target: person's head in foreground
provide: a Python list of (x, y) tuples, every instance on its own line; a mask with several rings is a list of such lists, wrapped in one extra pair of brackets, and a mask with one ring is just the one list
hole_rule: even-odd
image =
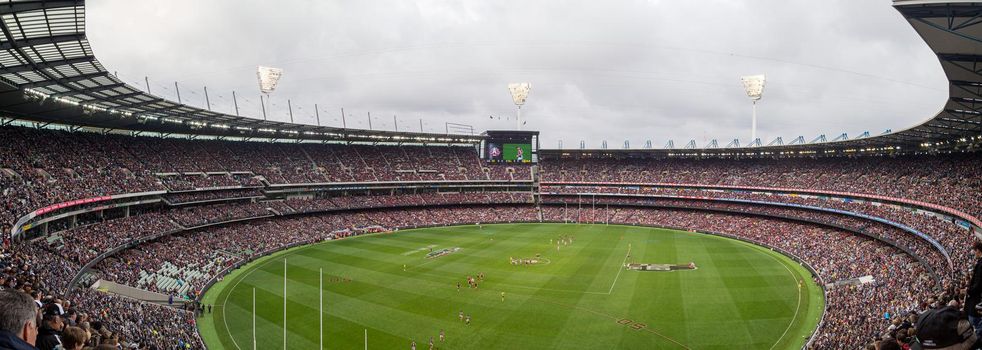
[(929, 310), (920, 315), (916, 324), (917, 336), (923, 349), (959, 350), (964, 349), (971, 349), (977, 341), (977, 337), (971, 324), (961, 311), (950, 307)]
[(32, 297), (25, 293), (16, 290), (8, 289), (6, 290), (0, 290), (0, 348), (21, 349), (33, 349), (38, 333), (37, 325), (38, 309)]

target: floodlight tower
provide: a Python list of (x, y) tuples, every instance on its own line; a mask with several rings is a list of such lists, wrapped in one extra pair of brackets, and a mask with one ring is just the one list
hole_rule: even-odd
[(516, 130), (521, 130), (522, 123), (521, 120), (521, 107), (525, 102), (528, 96), (530, 89), (530, 83), (512, 83), (508, 85), (508, 87), (513, 99), (513, 101), (517, 107)]
[(266, 111), (265, 104), (263, 101), (263, 95), (268, 102), (269, 98), (269, 94), (275, 90), (277, 84), (283, 73), (283, 69), (261, 66), (257, 66), (257, 77), (261, 94), (260, 99), (264, 121), (266, 118)]
[(757, 125), (756, 108), (756, 102), (761, 99), (765, 81), (765, 75), (759, 74), (760, 75), (745, 76), (741, 77), (743, 85), (748, 96), (752, 101), (753, 105), (752, 124), (752, 130), (751, 145), (759, 145), (756, 134)]

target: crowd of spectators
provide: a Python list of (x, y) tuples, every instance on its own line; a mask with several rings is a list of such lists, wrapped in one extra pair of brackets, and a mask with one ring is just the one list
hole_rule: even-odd
[(391, 194), (358, 192), (356, 193), (339, 193), (329, 197), (313, 198), (306, 197), (266, 202), (268, 206), (273, 206), (275, 211), (282, 214), (309, 213), (345, 209), (357, 209), (420, 206), (452, 205), (467, 204), (512, 204), (533, 203), (532, 192), (445, 192), (401, 193)]
[(182, 226), (188, 228), (210, 224), (272, 215), (265, 203), (259, 202), (233, 203), (235, 202), (188, 207), (182, 207), (167, 211), (168, 215), (176, 222)]
[(171, 193), (163, 196), (166, 200), (172, 204), (182, 204), (200, 202), (218, 201), (239, 199), (263, 197), (262, 191), (256, 188), (246, 188), (244, 189), (216, 190), (214, 191), (195, 191)]
[[(971, 235), (950, 218), (929, 215), (903, 207), (860, 201), (739, 191), (704, 190), (637, 185), (621, 186), (613, 183), (658, 183), (769, 187), (848, 192), (917, 200), (958, 209), (982, 217), (982, 178), (978, 174), (982, 155), (975, 153), (900, 156), (775, 159), (542, 159), (539, 176), (529, 164), (494, 165), (481, 162), (475, 147), (263, 143), (135, 137), (0, 126), (0, 200), (0, 229), (7, 233), (19, 216), (52, 204), (113, 194), (170, 191), (165, 197), (172, 204), (215, 201), (223, 203), (159, 209), (122, 218), (72, 224), (70, 229), (29, 241), (5, 242), (0, 253), (0, 288), (40, 293), (46, 301), (62, 300), (72, 310), (91, 319), (90, 332), (120, 344), (137, 343), (146, 348), (200, 347), (190, 313), (82, 288), (69, 289), (73, 277), (98, 255), (136, 240), (151, 239), (96, 264), (97, 277), (164, 293), (158, 280), (178, 280), (195, 290), (239, 263), (289, 246), (369, 232), (384, 232), (413, 227), (483, 222), (575, 221), (664, 226), (718, 232), (785, 250), (813, 266), (821, 280), (828, 283), (828, 312), (814, 344), (819, 348), (856, 348), (883, 334), (895, 320), (961, 299), (971, 261)], [(535, 207), (532, 192), (408, 192), (319, 194), (313, 197), (259, 202), (239, 199), (263, 196), (260, 187), (270, 184), (486, 180), (529, 181), (536, 175), (543, 179), (542, 209)], [(773, 206), (703, 200), (707, 198), (788, 203), (841, 210), (883, 218), (924, 233), (940, 243), (942, 250), (897, 226), (841, 214)], [(257, 219), (155, 238), (165, 232), (242, 219)], [(843, 229), (775, 218), (764, 218), (747, 214), (795, 218), (835, 225)], [(857, 284), (849, 282), (860, 276), (873, 276), (875, 283)], [(586, 192), (637, 196), (571, 196)], [(598, 183), (590, 186), (569, 186), (572, 182)], [(657, 196), (702, 197), (698, 200)], [(51, 224), (57, 230), (66, 223)]]
[(977, 217), (982, 217), (982, 196), (978, 195), (982, 185), (978, 164), (982, 163), (982, 152), (923, 155), (765, 159), (662, 159), (658, 160), (630, 158), (626, 159), (603, 158), (593, 159), (558, 158), (540, 155), (541, 177), (544, 182), (587, 182), (660, 183), (776, 187), (860, 193), (918, 200), (958, 209)]
[(531, 166), (491, 164), (481, 161), (475, 146), (407, 146), (268, 143), (144, 137), (12, 127), (0, 127), (0, 137), (6, 146), (0, 149), (0, 229), (6, 231), (17, 218), (39, 208), (69, 201), (118, 194), (168, 190), (175, 191), (223, 187), (255, 187), (264, 185), (261, 178), (271, 184), (388, 181), (531, 180)]
[[(29, 295), (45, 310), (45, 320), (57, 316), (64, 325), (82, 328), (89, 340), (84, 345), (93, 347), (104, 344), (113, 348), (166, 349), (203, 348), (195, 327), (193, 313), (85, 288), (68, 290), (67, 285), (80, 266), (34, 242), (27, 242), (12, 248), (0, 248), (0, 290), (16, 290)], [(49, 314), (50, 310), (58, 310), (57, 315)], [(56, 330), (47, 330), (56, 334)]]
[(78, 227), (58, 233), (59, 240), (50, 241), (47, 246), (60, 254), (68, 260), (80, 265), (84, 265), (100, 254), (135, 240), (151, 237), (181, 228), (164, 214), (152, 212)]
[(196, 173), (172, 174), (158, 174), (158, 177), (168, 190), (175, 191), (188, 191), (204, 189), (227, 188), (254, 188), (264, 186), (256, 176), (250, 172), (246, 173), (231, 174), (227, 173), (214, 174)]

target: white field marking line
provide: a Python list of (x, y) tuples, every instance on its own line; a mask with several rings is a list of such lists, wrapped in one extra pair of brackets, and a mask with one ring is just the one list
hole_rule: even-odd
[(801, 287), (798, 286), (798, 279), (787, 265), (786, 263), (773, 256), (769, 251), (767, 255), (776, 260), (784, 267), (785, 267), (794, 282), (797, 293), (797, 301), (795, 313), (790, 321), (788, 326), (782, 335), (775, 343), (770, 349), (774, 349), (783, 339), (787, 334), (790, 329), (793, 325), (799, 313), (801, 302)]
[[(255, 271), (275, 260), (276, 259), (271, 259), (268, 261), (264, 262), (260, 265), (255, 266), (254, 268), (243, 275), (232, 285), (229, 293), (225, 295), (225, 298), (222, 303), (223, 322), (226, 328), (226, 332), (229, 336), (236, 348), (237, 349), (241, 350), (241, 347), (240, 347), (232, 334), (231, 330), (227, 323), (226, 306), (231, 291), (234, 291), (238, 284), (249, 276)], [(306, 249), (299, 249), (294, 251), (286, 253), (283, 257), (284, 259), (289, 256)], [(355, 236), (350, 238), (357, 238), (368, 237), (382, 234), (371, 234)], [(418, 267), (431, 262), (436, 261), (436, 259), (431, 259), (428, 261), (408, 268)], [(305, 246), (303, 247), (305, 248), (321, 244), (319, 243), (311, 245)]]
[(556, 289), (541, 287), (535, 287), (520, 285), (504, 283), (497, 282), (499, 283), (495, 283), (495, 286), (504, 286), (514, 288), (520, 288), (534, 290), (542, 290), (560, 292), (572, 293), (585, 294), (608, 295), (608, 293), (602, 292), (596, 292), (575, 290), (561, 289)]
[[(222, 308), (223, 322), (226, 328), (226, 332), (237, 349), (241, 350), (241, 349), (235, 340), (227, 323), (227, 316), (225, 311), (228, 297), (235, 289), (239, 283), (260, 267), (264, 266), (276, 260), (274, 259), (270, 259), (267, 261), (254, 267), (244, 275), (240, 277), (236, 283), (232, 285), (229, 293), (225, 297), (222, 303)], [(332, 240), (301, 246), (304, 249), (298, 249), (286, 253), (282, 256), (285, 258), (298, 252), (304, 251), (307, 248), (329, 242), (335, 242), (340, 240)], [(383, 235), (386, 233), (372, 233), (370, 234), (364, 234), (346, 238), (347, 239), (356, 239)], [(280, 252), (276, 252), (268, 256), (270, 257)], [(250, 262), (248, 265), (254, 262)]]
[(428, 259), (428, 261), (415, 265), (409, 266), (408, 265), (406, 269), (407, 271), (410, 269), (416, 268), (427, 264), (432, 262), (436, 261), (436, 258), (431, 258), (433, 259)]
[(505, 285), (510, 287), (530, 289), (537, 290), (543, 290), (560, 292), (577, 293), (583, 294), (606, 295), (610, 295), (618, 279), (620, 274), (623, 269), (623, 266), (630, 255), (631, 250), (630, 246), (625, 256), (624, 260), (619, 268), (614, 280), (608, 292), (600, 292), (584, 291), (561, 289), (554, 289), (542, 287), (534, 287), (519, 285), (503, 283), (496, 283), (496, 285)]
[(606, 294), (608, 295), (611, 294), (619, 278), (619, 276), (624, 269), (624, 264), (626, 264), (626, 261), (630, 255), (631, 249), (631, 247), (629, 243), (629, 248), (622, 263), (618, 268), (618, 271), (612, 284), (610, 288)]
[(430, 248), (434, 248), (437, 246), (435, 245), (428, 245), (427, 247), (423, 247), (413, 250), (402, 253), (401, 254), (401, 255), (406, 256), (420, 252), (426, 250)]

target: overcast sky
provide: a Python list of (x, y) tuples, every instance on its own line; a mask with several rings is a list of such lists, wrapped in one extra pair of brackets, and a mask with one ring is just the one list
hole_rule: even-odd
[(831, 138), (845, 131), (852, 137), (868, 129), (872, 134), (909, 127), (937, 113), (946, 98), (946, 82), (936, 57), (887, 0), (755, 1), (616, 0), (606, 1), (537, 0), (421, 1), (371, 0), (345, 1), (167, 0), (100, 0), (87, 2), (87, 33), (97, 57), (124, 80), (145, 89), (144, 76), (149, 76), (151, 93), (175, 99), (174, 82), (179, 82), (183, 103), (205, 107), (203, 87), (207, 85), (212, 109), (233, 113), (231, 92), (236, 90), (241, 115), (261, 117), (255, 71), (257, 64), (282, 68), (286, 71), (267, 108), (269, 119), (288, 121), (287, 99), (291, 100), (296, 122), (315, 124), (314, 104), (318, 104), (322, 125), (341, 126), (340, 109), (344, 107), (348, 127), (368, 128), (367, 113), (371, 111), (373, 128), (392, 130), (394, 114), (401, 130), (419, 130), (421, 118), (426, 131), (443, 131), (445, 121), (473, 126), (476, 131), (514, 128), (515, 107), (506, 86), (511, 82), (531, 82), (533, 87), (523, 112), (527, 129), (542, 131), (542, 147), (555, 148), (562, 139), (566, 148), (575, 148), (582, 139), (592, 148), (607, 140), (611, 148), (621, 148), (625, 139), (638, 149), (649, 139), (659, 148), (672, 138), (678, 148), (693, 138), (701, 147), (716, 137), (722, 145), (738, 137), (745, 145), (750, 139), (751, 104), (740, 82), (740, 75), (767, 74), (764, 96), (758, 107), (759, 135), (765, 144), (779, 135), (787, 142), (801, 134), (809, 140), (822, 133)]

